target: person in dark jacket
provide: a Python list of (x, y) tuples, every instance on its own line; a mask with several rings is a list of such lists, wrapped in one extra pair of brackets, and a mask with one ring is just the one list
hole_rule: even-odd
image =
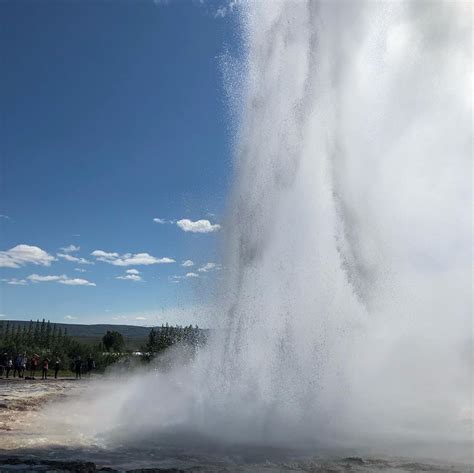
[(15, 360), (13, 368), (13, 378), (17, 377), (16, 376), (17, 373), (19, 378), (23, 377), (22, 376), (23, 360), (23, 358), (21, 354), (18, 354)]
[(93, 370), (94, 368), (95, 370), (95, 362), (91, 354), (90, 354), (87, 359), (87, 371), (89, 376)]
[(81, 375), (82, 361), (80, 356), (78, 356), (74, 363), (74, 370), (76, 377), (76, 379), (81, 379)]
[(61, 360), (60, 361), (59, 357), (56, 357), (54, 365), (54, 378), (57, 379), (58, 372), (60, 368)]

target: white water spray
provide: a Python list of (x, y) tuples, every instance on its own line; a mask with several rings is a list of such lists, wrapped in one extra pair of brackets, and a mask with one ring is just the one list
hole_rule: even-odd
[(399, 454), (403, 443), (418, 449), (420, 443), (447, 448), (456, 441), (462, 448), (455, 454), (466, 460), (472, 423), (471, 216), (471, 6), (461, 2), (273, 2), (248, 3), (241, 10), (246, 51), (239, 129), (236, 139), (235, 178), (225, 230), (225, 283), (222, 287), (216, 335), (193, 365), (160, 377), (132, 378), (114, 402), (97, 393), (87, 407), (97, 423), (95, 432), (124, 430), (127, 439), (175, 429), (192, 431), (220, 441), (275, 445), (376, 446), (383, 450), (388, 441)]
[(227, 233), (229, 278), (224, 292), (229, 313), (220, 350), (214, 354), (218, 392), (225, 393), (224, 410), (241, 425), (237, 430), (260, 440), (310, 437), (327, 440), (328, 436), (379, 437), (382, 431), (396, 436), (448, 438), (468, 433), (472, 386), (471, 234), (471, 9), (467, 4), (451, 2), (416, 3), (306, 2), (258, 2), (248, 5), (243, 14), (248, 53), (241, 127), (237, 141), (236, 178)]

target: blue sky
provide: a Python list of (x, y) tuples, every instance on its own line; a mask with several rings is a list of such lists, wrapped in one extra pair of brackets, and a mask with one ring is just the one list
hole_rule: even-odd
[(2, 125), (0, 226), (1, 312), (4, 319), (48, 318), (60, 322), (156, 324), (164, 321), (205, 325), (204, 311), (219, 275), (218, 236), (231, 175), (231, 124), (222, 77), (222, 56), (229, 48), (233, 54), (238, 54), (235, 18), (222, 4), (209, 2), (141, 2), (42, 2), (10, 1), (1, 3), (2, 28), (0, 32)]

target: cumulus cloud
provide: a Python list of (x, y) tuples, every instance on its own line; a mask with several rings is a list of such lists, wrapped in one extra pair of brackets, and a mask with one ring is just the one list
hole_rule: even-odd
[(80, 264), (85, 264), (90, 265), (95, 263), (84, 258), (80, 257), (76, 257), (69, 254), (57, 253), (57, 257), (58, 257), (65, 260), (70, 262), (74, 262)]
[(5, 282), (10, 285), (27, 285), (27, 281), (25, 279), (21, 279), (13, 278), (11, 279), (1, 279), (2, 282)]
[(136, 270), (138, 269), (130, 269), (126, 270), (126, 273), (129, 274), (136, 274), (134, 275), (140, 274), (140, 271)]
[(193, 221), (189, 219), (171, 220), (160, 218), (154, 218), (153, 221), (158, 224), (175, 224), (181, 229), (186, 232), (199, 233), (210, 233), (218, 231), (222, 227), (218, 224), (212, 224), (209, 220), (203, 219)]
[(195, 278), (199, 277), (199, 275), (193, 272), (190, 272), (185, 275), (186, 278)]
[(50, 266), (52, 261), (56, 261), (54, 257), (38, 247), (24, 244), (20, 244), (6, 251), (0, 251), (0, 267), (13, 268), (18, 268), (25, 265), (30, 264), (46, 266)]
[(96, 284), (87, 280), (79, 278), (75, 278), (71, 279), (63, 279), (58, 281), (58, 283), (66, 285), (77, 286), (96, 286)]
[(188, 260), (183, 261), (182, 266), (185, 267), (190, 267), (194, 266), (194, 262), (193, 261), (188, 259)]
[(175, 263), (175, 260), (169, 257), (157, 258), (147, 253), (143, 253), (133, 254), (129, 253), (121, 255), (117, 253), (106, 252), (101, 250), (95, 250), (90, 254), (93, 256), (99, 261), (105, 262), (117, 266), (147, 265), (158, 264), (164, 264)]
[(195, 221), (192, 221), (188, 219), (181, 219), (176, 222), (177, 226), (186, 232), (199, 233), (210, 233), (218, 231), (222, 227), (218, 224), (213, 224), (208, 220), (203, 219)]
[(143, 281), (142, 277), (140, 275), (131, 273), (133, 274), (126, 274), (121, 276), (117, 276), (116, 279), (123, 280), (130, 280), (136, 282)]
[(74, 270), (78, 272), (83, 272), (81, 273), (86, 272), (87, 272), (85, 269), (81, 268), (74, 268)]
[(80, 250), (80, 247), (72, 244), (66, 247), (62, 247), (61, 250), (64, 252), (62, 253), (67, 253), (76, 252)]
[(70, 278), (65, 275), (46, 275), (44, 276), (36, 274), (32, 274), (27, 277), (27, 279), (34, 283), (45, 282), (57, 282), (61, 284), (76, 286), (96, 286), (96, 284), (87, 280), (79, 278)]

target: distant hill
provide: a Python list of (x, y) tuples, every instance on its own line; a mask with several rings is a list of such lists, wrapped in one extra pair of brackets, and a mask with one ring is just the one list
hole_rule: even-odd
[[(59, 328), (61, 327), (63, 331), (66, 329), (69, 336), (80, 338), (101, 338), (108, 330), (120, 332), (123, 336), (132, 339), (142, 339), (147, 337), (152, 327), (146, 327), (127, 325), (101, 324), (91, 324), (93, 325), (80, 324), (60, 323), (50, 322)], [(11, 326), (17, 327), (18, 326), (28, 325), (31, 321), (1, 320), (0, 322), (9, 322)]]

